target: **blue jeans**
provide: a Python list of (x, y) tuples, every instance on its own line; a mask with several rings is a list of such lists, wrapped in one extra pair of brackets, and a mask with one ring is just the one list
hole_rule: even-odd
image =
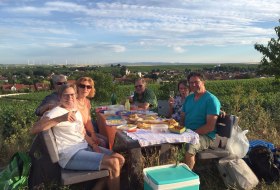
[(78, 170), (100, 170), (101, 163), (104, 155), (111, 155), (113, 152), (111, 150), (103, 148), (104, 147), (98, 147), (100, 148), (102, 153), (94, 152), (92, 148), (91, 147), (87, 147), (89, 148), (79, 150), (78, 152), (74, 154), (68, 162), (65, 167), (65, 169)]

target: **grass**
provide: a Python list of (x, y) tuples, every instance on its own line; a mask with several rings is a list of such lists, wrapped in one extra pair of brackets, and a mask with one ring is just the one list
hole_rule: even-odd
[[(209, 83), (209, 89), (212, 88), (214, 92), (221, 95), (219, 97), (223, 104), (227, 105), (226, 109), (227, 113), (233, 114), (239, 116), (240, 119), (239, 124), (243, 130), (248, 129), (249, 131), (246, 136), (251, 140), (256, 139), (262, 139), (271, 142), (278, 147), (280, 147), (280, 140), (279, 135), (280, 129), (279, 125), (280, 117), (279, 91), (278, 93), (279, 86), (273, 86), (271, 82), (260, 85), (256, 88), (260, 91), (258, 92), (251, 91), (247, 93), (249, 87), (257, 84), (261, 84), (262, 80), (247, 80), (251, 83), (246, 86), (240, 83), (247, 81), (231, 81), (227, 82), (221, 81)], [(30, 127), (36, 119), (33, 115), (35, 108), (46, 92), (41, 92), (43, 93), (34, 94), (33, 97), (24, 95), (23, 97), (16, 97), (19, 99), (29, 100), (27, 104), (23, 102), (18, 106), (9, 99), (2, 99), (0, 102), (0, 133), (0, 161), (1, 161), (0, 165), (7, 162), (14, 151), (23, 150), (28, 150), (28, 143), (32, 137), (29, 133), (27, 126)], [(199, 174), (201, 184), (199, 189), (216, 189), (221, 190), (226, 188), (215, 166), (213, 165), (207, 166), (208, 163), (202, 162), (198, 162), (195, 171)], [(181, 162), (183, 153), (181, 149), (175, 146), (170, 154), (170, 159), (163, 163), (159, 163), (159, 150), (157, 149), (150, 151), (144, 150), (142, 159), (145, 161), (141, 168), (164, 164), (175, 163), (178, 158)], [(262, 182), (254, 190), (276, 190), (280, 189), (280, 185), (278, 182), (271, 185), (267, 185)], [(109, 103), (102, 103), (94, 102), (93, 108), (99, 105), (105, 105)], [(139, 179), (143, 185), (143, 179), (142, 172), (139, 172)], [(131, 175), (122, 180), (126, 183), (131, 180)], [(5, 138), (3, 131), (8, 132), (13, 134)], [(134, 186), (129, 189), (143, 189), (143, 186)], [(67, 189), (70, 187), (56, 187), (56, 189)], [(236, 84), (244, 87), (242, 88), (235, 88)], [(43, 189), (52, 189), (47, 186), (41, 188)], [(123, 89), (121, 91), (124, 95), (126, 91)], [(263, 89), (267, 92), (263, 92), (259, 89)], [(205, 168), (201, 171), (199, 167)], [(122, 97), (120, 93), (117, 97)], [(80, 187), (72, 187), (78, 189)], [(154, 90), (159, 89), (155, 87)], [(130, 86), (126, 87), (130, 89)]]

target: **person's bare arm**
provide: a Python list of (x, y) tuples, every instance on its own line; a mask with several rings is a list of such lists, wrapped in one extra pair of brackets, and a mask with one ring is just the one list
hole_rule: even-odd
[(214, 130), (215, 128), (216, 123), (218, 116), (216, 115), (207, 115), (207, 117), (206, 124), (202, 126), (196, 130), (194, 131), (197, 133), (201, 135), (206, 134)]
[(168, 103), (169, 107), (169, 111), (167, 117), (170, 117), (168, 118), (172, 117), (172, 115), (174, 112), (173, 105), (174, 107), (174, 98), (170, 97), (172, 98), (169, 98)]
[(146, 102), (144, 103), (139, 103), (137, 104), (139, 109), (140, 108), (147, 110), (148, 109), (149, 109), (150, 104)]
[(30, 130), (30, 131), (32, 134), (36, 134), (40, 132), (51, 128), (61, 122), (66, 121), (74, 122), (76, 120), (75, 113), (73, 112), (69, 112), (61, 116), (54, 118), (50, 119), (49, 117), (43, 116), (40, 120), (35, 123), (34, 124)]

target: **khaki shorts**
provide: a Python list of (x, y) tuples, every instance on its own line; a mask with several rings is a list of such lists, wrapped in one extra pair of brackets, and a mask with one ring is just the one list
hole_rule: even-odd
[(189, 144), (191, 143), (186, 144), (185, 148), (187, 153), (194, 155), (198, 152), (203, 150), (207, 149), (214, 144), (214, 139), (212, 139), (206, 135), (199, 135), (199, 143), (197, 144)]

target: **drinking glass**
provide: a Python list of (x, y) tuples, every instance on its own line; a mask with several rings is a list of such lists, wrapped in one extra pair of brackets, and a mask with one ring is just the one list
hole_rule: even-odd
[(174, 98), (175, 94), (174, 91), (170, 91), (169, 93), (169, 97), (172, 98)]
[(134, 95), (134, 91), (130, 91), (130, 96), (132, 99)]

